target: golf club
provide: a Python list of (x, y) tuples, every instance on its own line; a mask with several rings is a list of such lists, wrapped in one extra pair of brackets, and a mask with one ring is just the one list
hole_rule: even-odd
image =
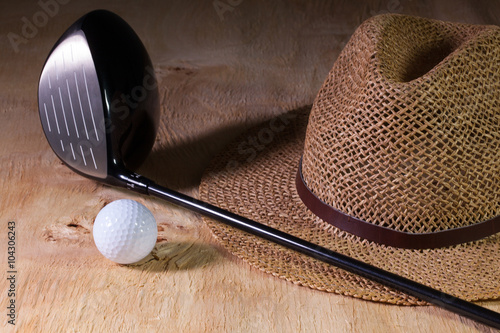
[(159, 121), (159, 103), (157, 83), (151, 61), (143, 44), (129, 25), (118, 16), (108, 11), (98, 10), (87, 14), (74, 23), (55, 44), (46, 61), (40, 77), (38, 92), (39, 115), (46, 138), (56, 155), (70, 168), (81, 175), (110, 185), (123, 187), (142, 194), (151, 195), (204, 215), (226, 224), (380, 283), (490, 326), (500, 328), (500, 314), (479, 306), (314, 244), (161, 186), (146, 178), (133, 172), (145, 159), (154, 144)]

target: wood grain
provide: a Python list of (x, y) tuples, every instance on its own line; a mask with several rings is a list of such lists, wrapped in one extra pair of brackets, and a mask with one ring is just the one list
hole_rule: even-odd
[[(300, 287), (255, 270), (222, 250), (198, 216), (159, 201), (101, 185), (74, 174), (59, 161), (46, 143), (37, 114), (37, 90), (38, 76), (51, 47), (63, 31), (80, 16), (96, 7), (109, 9), (124, 17), (140, 36), (149, 51), (159, 78), (162, 101), (161, 128), (153, 151), (140, 172), (162, 184), (195, 196), (202, 172), (210, 159), (238, 134), (253, 125), (276, 115), (311, 103), (339, 52), (359, 23), (373, 15), (385, 12), (397, 12), (471, 23), (499, 24), (500, 7), (486, 0), (436, 1), (395, 0), (381, 1), (254, 1), (246, 0), (142, 2), (94, 1), (59, 1), (56, 12), (14, 51), (8, 33), (22, 34), (24, 18), (31, 21), (42, 8), (38, 2), (20, 1), (0, 5), (0, 71), (2, 79), (0, 93), (0, 215), (2, 252), (0, 267), (7, 272), (7, 221), (16, 221), (17, 317), (16, 326), (8, 325), (6, 313), (8, 284), (0, 284), (1, 315), (0, 330), (28, 332), (329, 332), (490, 332), (489, 328), (434, 307), (400, 307), (368, 302)], [(143, 203), (153, 212), (159, 224), (159, 239), (153, 253), (138, 265), (122, 266), (103, 259), (94, 246), (91, 232), (94, 217), (107, 202), (129, 197)], [(493, 310), (500, 311), (500, 301), (480, 303)], [(224, 12), (215, 7), (221, 2), (228, 6)]]

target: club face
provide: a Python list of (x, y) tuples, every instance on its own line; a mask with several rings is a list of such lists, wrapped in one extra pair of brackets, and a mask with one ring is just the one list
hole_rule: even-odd
[(66, 31), (53, 48), (45, 64), (40, 77), (38, 94), (40, 119), (48, 142), (58, 157), (75, 171), (86, 176), (100, 180), (105, 180), (126, 169), (134, 170), (144, 161), (155, 140), (159, 117), (159, 109), (157, 83), (152, 65), (144, 46), (129, 25), (116, 15), (106, 11), (95, 11), (86, 15), (76, 22)]
[(59, 43), (51, 53), (46, 62), (39, 81), (39, 109), (41, 122), (48, 141), (57, 156), (72, 168), (81, 173), (104, 180), (108, 175), (106, 134), (102, 127), (105, 122), (101, 94), (93, 59), (83, 31), (77, 30)]

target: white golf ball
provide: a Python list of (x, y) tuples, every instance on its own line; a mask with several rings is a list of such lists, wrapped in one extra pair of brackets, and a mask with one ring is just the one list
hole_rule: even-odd
[(133, 200), (121, 199), (110, 203), (100, 210), (95, 220), (93, 228), (93, 233), (94, 241), (99, 251), (107, 258), (117, 263), (124, 264), (130, 264), (139, 261), (148, 255), (154, 247), (157, 239), (157, 225), (154, 217), (150, 211), (143, 205)]

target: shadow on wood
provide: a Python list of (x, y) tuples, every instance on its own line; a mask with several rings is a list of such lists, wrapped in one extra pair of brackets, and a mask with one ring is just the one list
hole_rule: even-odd
[(151, 254), (141, 261), (135, 264), (127, 266), (133, 269), (151, 272), (160, 272), (175, 271), (190, 270), (204, 267), (216, 263), (220, 256), (215, 247), (206, 244), (195, 242), (168, 242), (166, 243), (157, 243)]

